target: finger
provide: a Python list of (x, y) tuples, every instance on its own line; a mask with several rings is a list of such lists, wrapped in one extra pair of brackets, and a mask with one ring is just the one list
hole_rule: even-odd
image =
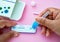
[(5, 24), (1, 24), (0, 27), (0, 29), (3, 29), (5, 26)]
[(44, 15), (48, 10), (50, 13), (49, 15), (53, 15), (52, 14), (55, 10), (59, 10), (58, 9), (51, 7), (49, 8), (48, 8), (43, 11), (39, 14), (40, 17)]
[(59, 20), (58, 19), (60, 20), (60, 16), (60, 12), (59, 12), (55, 19), (55, 20)]
[(14, 37), (15, 32), (13, 31), (11, 31), (2, 35), (0, 35), (0, 41), (4, 41), (4, 42), (9, 40), (10, 38)]
[(17, 23), (15, 21), (5, 20), (0, 20), (0, 29), (4, 28), (5, 26), (8, 27), (15, 26)]
[(49, 10), (47, 9), (46, 9), (40, 13), (39, 16), (40, 17), (41, 17)]
[(53, 13), (53, 19), (55, 19), (58, 14), (59, 14), (60, 10), (55, 10)]
[(50, 10), (49, 11), (53, 13), (55, 10), (59, 10), (59, 9), (51, 7), (46, 9)]
[(4, 28), (5, 26), (5, 20), (0, 20), (0, 29)]
[(37, 17), (39, 18), (36, 18), (36, 21), (40, 24), (49, 28), (52, 29), (54, 21), (55, 20), (50, 20), (46, 18), (41, 17)]
[(10, 20), (10, 19), (6, 17), (0, 16), (0, 20)]
[(48, 16), (47, 19), (53, 20), (53, 16)]
[(46, 29), (43, 25), (41, 32), (41, 34), (45, 35)]
[(50, 7), (51, 8), (48, 8), (51, 14), (49, 14), (50, 17), (51, 15), (54, 20), (60, 11), (59, 9)]
[(46, 29), (46, 36), (47, 38), (50, 34), (50, 30), (48, 29)]
[(51, 7), (49, 8), (48, 8), (43, 11), (39, 14), (39, 17), (43, 16), (48, 10), (50, 12), (49, 16), (52, 15), (54, 14), (52, 13), (56, 10), (60, 10), (59, 9)]
[(16, 25), (17, 23), (14, 21), (6, 21), (6, 27), (11, 27)]

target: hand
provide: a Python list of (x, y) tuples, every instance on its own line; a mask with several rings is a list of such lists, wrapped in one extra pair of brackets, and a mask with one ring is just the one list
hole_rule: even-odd
[(11, 20), (8, 18), (0, 16), (0, 29), (6, 27), (11, 27), (17, 24), (16, 23), (16, 22), (12, 20)]
[[(58, 35), (60, 35), (60, 9), (52, 8), (48, 8), (42, 12), (36, 19), (36, 20), (41, 26), (42, 24), (41, 28), (42, 26), (42, 34), (46, 34), (44, 35), (48, 36), (50, 35), (50, 30), (51, 30), (57, 34)], [(41, 16), (45, 15), (43, 14), (47, 12), (48, 10), (50, 13), (48, 17), (46, 18), (44, 18)], [(48, 28), (48, 29), (47, 30), (47, 28)]]
[(11, 38), (18, 35), (18, 33), (14, 31), (10, 31), (6, 33), (2, 33), (2, 32), (4, 31), (1, 30), (5, 28), (3, 27), (10, 27), (16, 25), (16, 22), (11, 20), (8, 18), (0, 16), (0, 34), (1, 32), (0, 38), (0, 42), (6, 42)]

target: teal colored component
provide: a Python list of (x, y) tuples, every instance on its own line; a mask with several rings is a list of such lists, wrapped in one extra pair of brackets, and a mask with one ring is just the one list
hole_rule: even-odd
[(10, 9), (10, 7), (7, 8)]
[(34, 21), (33, 25), (32, 26), (33, 29), (36, 29), (38, 25), (39, 25), (37, 21)]
[(6, 7), (3, 8), (6, 9)]
[(0, 7), (0, 10), (2, 10), (2, 7)]
[(0, 12), (3, 13), (3, 12), (4, 11)]
[(8, 13), (8, 10), (3, 11), (6, 13)]

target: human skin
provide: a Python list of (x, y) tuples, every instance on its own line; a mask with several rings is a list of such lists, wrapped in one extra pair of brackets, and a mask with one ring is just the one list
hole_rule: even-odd
[[(56, 34), (60, 36), (60, 9), (54, 8), (50, 7), (52, 8), (48, 8), (41, 12), (37, 18), (36, 17), (36, 21), (40, 24), (42, 29), (41, 34), (43, 34), (47, 36), (49, 36), (51, 31), (55, 32)], [(48, 11), (51, 13), (45, 18), (42, 17), (44, 14), (45, 13), (47, 12)]]
[(13, 31), (8, 31), (7, 33), (3, 33), (2, 29), (4, 29), (4, 27), (11, 27), (16, 25), (16, 22), (12, 20), (11, 20), (8, 18), (0, 16), (0, 42), (6, 42), (13, 37), (17, 36), (19, 34), (17, 32)]

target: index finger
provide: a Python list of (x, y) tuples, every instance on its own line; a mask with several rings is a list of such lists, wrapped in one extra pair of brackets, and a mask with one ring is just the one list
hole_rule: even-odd
[(39, 16), (40, 17), (41, 17), (49, 10), (47, 9), (46, 9), (40, 13)]
[(49, 14), (50, 16), (54, 14), (52, 13), (56, 10), (59, 10), (55, 8), (50, 7), (52, 8), (48, 8), (43, 11), (39, 14), (39, 17), (41, 17), (48, 11), (51, 13)]
[(12, 20), (8, 18), (3, 16), (0, 16), (0, 20)]

